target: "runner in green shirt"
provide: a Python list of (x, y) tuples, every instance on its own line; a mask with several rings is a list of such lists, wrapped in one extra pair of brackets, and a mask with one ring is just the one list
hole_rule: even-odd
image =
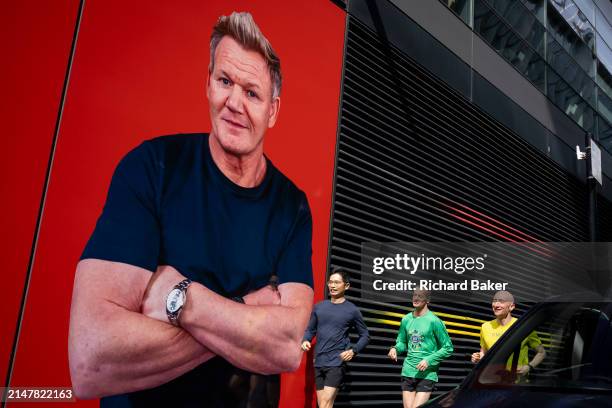
[(415, 408), (424, 403), (428, 400), (438, 378), (437, 372), (441, 361), (451, 355), (453, 351), (452, 343), (443, 322), (427, 308), (430, 301), (430, 291), (416, 290), (412, 298), (414, 311), (408, 314), (402, 319), (395, 346), (390, 349), (388, 355), (393, 361), (397, 361), (397, 355), (407, 353), (402, 369), (402, 395), (404, 408)]

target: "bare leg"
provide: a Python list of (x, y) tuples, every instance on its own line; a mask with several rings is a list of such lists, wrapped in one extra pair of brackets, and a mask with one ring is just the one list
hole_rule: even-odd
[(431, 391), (427, 392), (416, 392), (416, 395), (413, 403), (412, 408), (415, 408), (425, 403), (429, 400), (431, 393)]
[(326, 403), (325, 398), (324, 390), (323, 389), (319, 390), (317, 388), (316, 392), (317, 400), (317, 407), (322, 408), (326, 405), (323, 405)]
[(321, 390), (317, 390), (317, 400), (319, 408), (332, 408), (336, 397), (337, 396), (338, 388), (326, 386)]
[(411, 408), (413, 407), (413, 403), (415, 399), (416, 393), (415, 391), (402, 391), (403, 407), (406, 408)]

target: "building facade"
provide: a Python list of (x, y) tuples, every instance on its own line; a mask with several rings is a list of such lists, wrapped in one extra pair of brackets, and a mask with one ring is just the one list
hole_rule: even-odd
[[(350, 1), (345, 4), (347, 20), (329, 264), (350, 270), (354, 281), (351, 299), (360, 306), (372, 337), (367, 350), (351, 365), (348, 387), (339, 395), (338, 406), (361, 403), (367, 406), (396, 405), (402, 402), (398, 383), (400, 367), (386, 358), (387, 350), (393, 345), (402, 316), (411, 310), (408, 299), (389, 302), (374, 301), (363, 275), (360, 255), (362, 242), (430, 241), (557, 242), (611, 241), (612, 194), (610, 58), (612, 3), (605, 1), (511, 1), (507, 0), (425, 1)], [(456, 348), (451, 358), (442, 363), (435, 396), (456, 386), (473, 367), (468, 356), (479, 349), (479, 326), (491, 317), (490, 303), (437, 303), (434, 297), (431, 307), (445, 323)], [(590, 160), (579, 160), (575, 149), (585, 152), (592, 142), (601, 150), (602, 184), (590, 178)], [(517, 316), (530, 307), (519, 299)]]

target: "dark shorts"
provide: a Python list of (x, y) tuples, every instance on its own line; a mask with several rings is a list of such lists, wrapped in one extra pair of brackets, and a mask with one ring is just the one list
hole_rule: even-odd
[(402, 376), (401, 379), (401, 383), (402, 391), (417, 392), (430, 392), (434, 389), (436, 382), (431, 380), (423, 379), (419, 379), (410, 377), (406, 377)]
[(346, 369), (345, 364), (341, 366), (331, 367), (315, 367), (315, 380), (316, 390), (322, 390), (326, 386), (330, 387), (339, 388), (343, 385), (344, 376), (345, 376)]

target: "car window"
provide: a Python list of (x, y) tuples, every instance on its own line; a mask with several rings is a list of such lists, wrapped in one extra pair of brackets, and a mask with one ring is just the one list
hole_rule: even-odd
[[(608, 303), (553, 303), (542, 307), (538, 312), (519, 320), (516, 332), (512, 331), (505, 337), (490, 352), (490, 356), (479, 369), (477, 376), (477, 384), (485, 386), (497, 385), (557, 388), (575, 388), (594, 391), (612, 391), (612, 324), (611, 319), (612, 305)], [(534, 368), (520, 370), (521, 367), (533, 361), (535, 355), (542, 346), (545, 351), (545, 358)], [(525, 375), (521, 371), (529, 371)]]

